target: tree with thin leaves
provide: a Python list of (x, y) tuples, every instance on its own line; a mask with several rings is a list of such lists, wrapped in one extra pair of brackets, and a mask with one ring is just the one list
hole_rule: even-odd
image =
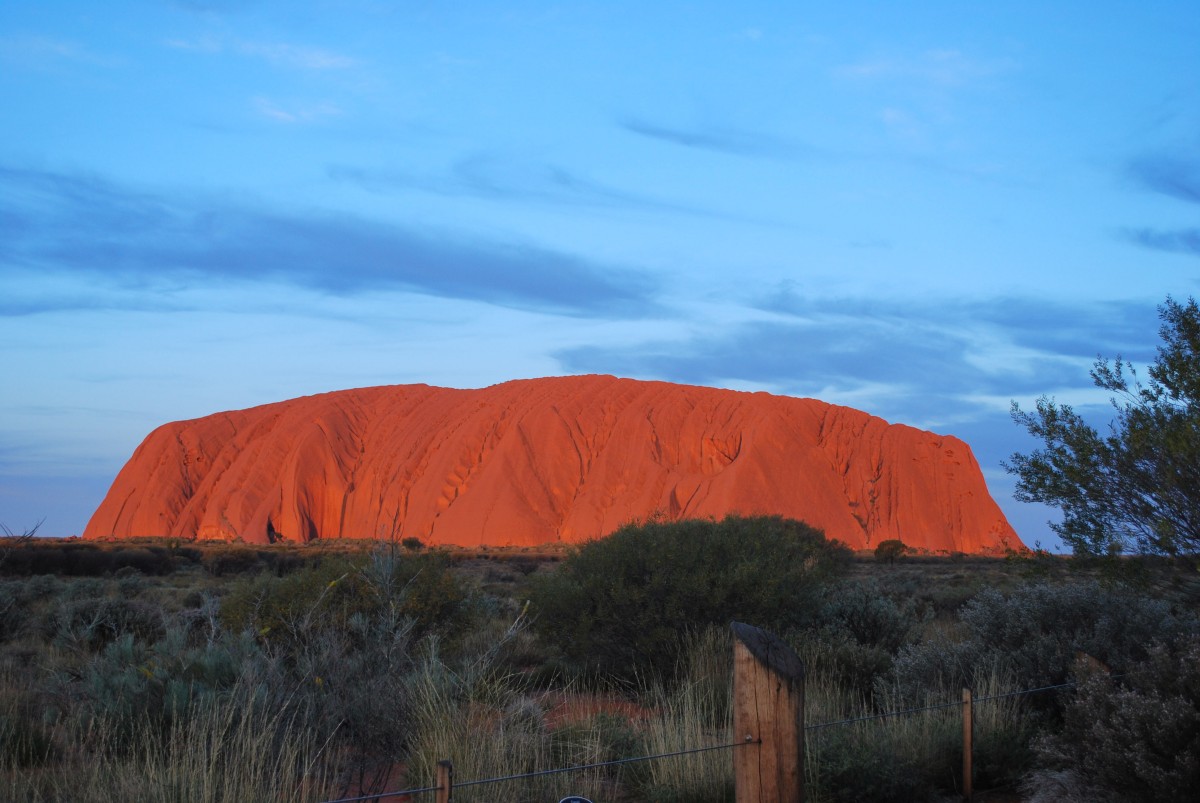
[(1102, 435), (1069, 406), (1044, 396), (1036, 402), (1036, 412), (1026, 412), (1013, 402), (1012, 419), (1045, 445), (1029, 454), (1014, 453), (1004, 467), (1017, 477), (1016, 498), (1060, 507), (1064, 518), (1050, 527), (1078, 554), (1115, 554), (1131, 551), (1153, 554), (1175, 555), (1200, 553), (1200, 309), (1193, 298), (1183, 305), (1169, 297), (1159, 308), (1161, 346), (1148, 370), (1149, 380), (1142, 385), (1132, 364), (1118, 355), (1114, 361), (1099, 357), (1090, 373), (1095, 386), (1116, 394), (1111, 399), (1115, 412), (1107, 435)]

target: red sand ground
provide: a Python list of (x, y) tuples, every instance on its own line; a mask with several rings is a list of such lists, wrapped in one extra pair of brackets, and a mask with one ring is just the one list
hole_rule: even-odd
[(855, 548), (868, 548), (891, 537), (930, 551), (986, 552), (1023, 546), (986, 489), (970, 447), (958, 439), (885, 422), (866, 413), (813, 400), (599, 376), (518, 380), (474, 391), (416, 385), (377, 387), (328, 393), (161, 426), (149, 435), (120, 473), (84, 532), (86, 538), (165, 536), (264, 543), (275, 538), (304, 542), (319, 537), (418, 537), (428, 544), (519, 546), (591, 540), (635, 519), (774, 514), (801, 519)]

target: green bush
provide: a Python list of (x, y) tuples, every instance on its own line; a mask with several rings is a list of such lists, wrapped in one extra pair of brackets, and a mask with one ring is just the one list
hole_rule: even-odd
[(890, 671), (897, 649), (909, 642), (923, 617), (918, 614), (918, 605), (910, 597), (900, 601), (885, 591), (877, 580), (847, 581), (829, 585), (817, 613), (816, 627), (797, 636), (809, 672), (822, 673), (835, 677), (846, 687), (868, 697), (872, 694), (877, 681)]
[(733, 619), (780, 631), (811, 623), (825, 583), (842, 572), (851, 558), (848, 548), (825, 539), (822, 532), (798, 521), (774, 517), (729, 517), (722, 520), (653, 521), (627, 525), (606, 538), (593, 541), (571, 553), (557, 571), (532, 577), (531, 590), (537, 629), (581, 671), (629, 679), (636, 674), (663, 675), (675, 666), (682, 634), (711, 624), (726, 625)]
[(1119, 671), (1146, 657), (1154, 641), (1174, 641), (1197, 628), (1195, 616), (1174, 613), (1168, 603), (1147, 597), (1135, 589), (1087, 581), (1070, 583), (1036, 583), (1004, 593), (986, 588), (962, 607), (960, 614), (967, 636), (961, 640), (944, 637), (901, 648), (894, 670), (902, 688), (922, 690), (931, 678), (938, 677), (950, 685), (968, 684), (976, 668), (997, 665), (1006, 668), (1019, 684), (1027, 686), (1055, 685), (1068, 681), (1078, 652), (1085, 653)]
[(859, 644), (877, 647), (892, 655), (908, 641), (913, 630), (924, 618), (918, 614), (916, 603), (910, 598), (900, 602), (892, 596), (875, 580), (838, 583), (827, 590), (820, 612), (821, 621), (825, 626), (847, 634)]
[(1067, 705), (1062, 730), (1037, 742), (1037, 750), (1043, 761), (1058, 768), (1073, 770), (1077, 775), (1124, 800), (1163, 802), (1194, 800), (1200, 785), (1200, 637), (1191, 637), (1173, 651), (1162, 645), (1155, 646), (1148, 657), (1119, 682), (1100, 672), (1082, 682), (1074, 699)]

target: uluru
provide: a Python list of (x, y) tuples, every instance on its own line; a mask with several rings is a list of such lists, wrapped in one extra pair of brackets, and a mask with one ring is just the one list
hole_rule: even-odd
[(521, 546), (583, 541), (604, 535), (631, 521), (769, 514), (801, 519), (854, 548), (869, 548), (891, 538), (930, 551), (981, 553), (1023, 546), (988, 491), (971, 449), (959, 439), (896, 424), (854, 409), (809, 399), (602, 376), (574, 376), (511, 381), (478, 390), (401, 385), (337, 391), (162, 425), (146, 437), (119, 474), (85, 530), (85, 538), (164, 536), (260, 543), (328, 538), (387, 538), (416, 536), (427, 544)]

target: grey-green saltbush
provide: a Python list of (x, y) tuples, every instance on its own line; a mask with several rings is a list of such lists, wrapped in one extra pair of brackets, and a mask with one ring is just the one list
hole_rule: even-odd
[(1153, 646), (1146, 660), (1137, 664), (1120, 680), (1099, 672), (1083, 681), (1076, 695), (1066, 706), (1062, 730), (1036, 742), (1040, 759), (1049, 766), (1072, 771), (1074, 775), (1122, 800), (1162, 803), (1193, 800), (1200, 785), (1200, 637), (1194, 636), (1172, 648), (1161, 644)]
[(926, 642), (901, 648), (893, 672), (901, 690), (916, 692), (937, 677), (949, 685), (969, 684), (974, 674), (993, 665), (1003, 669), (1020, 685), (1031, 687), (1064, 683), (1070, 678), (1075, 660), (1081, 652), (1119, 671), (1144, 658), (1155, 641), (1172, 642), (1197, 629), (1195, 616), (1174, 613), (1168, 603), (1147, 597), (1133, 588), (1090, 582), (1036, 583), (1005, 593), (992, 589), (983, 590), (961, 608), (960, 616), (967, 635), (960, 639), (944, 634)]

